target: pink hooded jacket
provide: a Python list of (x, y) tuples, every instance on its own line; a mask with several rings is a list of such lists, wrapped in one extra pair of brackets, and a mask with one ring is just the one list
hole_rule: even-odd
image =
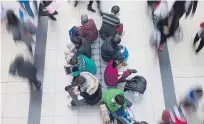
[(109, 86), (115, 86), (118, 82), (119, 81), (118, 78), (118, 69), (117, 68), (113, 68), (113, 64), (112, 66), (113, 62), (113, 60), (111, 60), (108, 64), (106, 68), (104, 73), (104, 77), (105, 83)]
[(91, 19), (89, 19), (87, 23), (85, 23), (81, 26), (79, 31), (79, 35), (86, 38), (87, 40), (92, 42), (96, 40), (98, 36), (98, 32), (95, 24), (93, 20)]

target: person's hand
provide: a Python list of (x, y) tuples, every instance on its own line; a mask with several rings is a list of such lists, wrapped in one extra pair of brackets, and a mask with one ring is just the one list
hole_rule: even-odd
[(167, 35), (169, 34), (169, 30), (168, 26), (164, 26), (163, 28), (163, 32), (166, 36)]

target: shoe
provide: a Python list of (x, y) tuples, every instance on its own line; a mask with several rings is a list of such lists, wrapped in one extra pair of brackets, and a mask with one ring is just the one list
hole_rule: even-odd
[(54, 21), (58, 20), (53, 16), (49, 16), (50, 19)]
[(137, 73), (137, 70), (133, 69), (126, 69), (131, 73)]
[(159, 49), (161, 51), (165, 50), (164, 49), (164, 44), (160, 44)]
[(78, 4), (78, 1), (75, 1), (74, 6), (75, 8)]
[(92, 8), (92, 7), (88, 5), (87, 8), (87, 10), (94, 12), (95, 12), (97, 11)]

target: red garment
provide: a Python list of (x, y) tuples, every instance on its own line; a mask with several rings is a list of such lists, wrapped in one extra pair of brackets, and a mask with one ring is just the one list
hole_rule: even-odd
[(170, 122), (171, 120), (172, 124), (187, 124), (187, 122), (183, 120), (182, 120), (175, 116), (172, 118), (170, 115), (171, 111), (169, 110), (164, 110), (162, 114), (162, 120), (166, 123)]
[(123, 32), (123, 24), (121, 24), (117, 27), (116, 28), (117, 33), (122, 34)]
[(203, 21), (200, 25), (201, 28), (204, 28), (204, 23)]
[(87, 23), (85, 23), (80, 27), (79, 31), (79, 35), (86, 38), (88, 41), (95, 41), (97, 39), (98, 35), (98, 31), (96, 26), (93, 20), (91, 19), (89, 19)]

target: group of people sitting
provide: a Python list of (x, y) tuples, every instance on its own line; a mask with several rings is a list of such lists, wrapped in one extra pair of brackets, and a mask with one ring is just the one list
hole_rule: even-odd
[[(92, 106), (96, 104), (103, 98), (104, 103), (106, 104), (111, 113), (111, 117), (118, 120), (124, 124), (129, 124), (130, 120), (127, 115), (126, 111), (126, 107), (131, 107), (132, 103), (124, 97), (124, 91), (116, 88), (106, 91), (102, 93), (102, 86), (96, 76), (97, 70), (96, 64), (92, 58), (92, 53), (91, 44), (97, 39), (98, 35), (98, 31), (94, 22), (91, 18), (90, 20), (86, 14), (81, 15), (81, 20), (82, 26), (76, 28), (78, 34), (71, 39), (71, 43), (67, 45), (68, 51), (65, 52), (66, 60), (67, 63), (66, 67), (70, 67), (70, 74), (72, 74), (73, 78), (71, 85), (66, 86), (65, 89), (73, 99), (70, 104), (70, 106), (90, 105)], [(125, 82), (127, 77), (131, 74), (138, 72), (134, 69), (128, 69), (123, 72), (118, 71), (122, 66), (126, 66), (126, 59), (123, 54), (124, 50), (124, 46), (120, 45), (121, 39), (118, 35), (122, 35), (122, 26), (119, 20), (116, 15), (119, 11), (119, 6), (113, 6), (111, 10), (112, 14), (103, 14), (103, 21), (101, 29), (99, 32), (100, 36), (104, 39), (104, 41), (101, 46), (101, 56), (103, 61), (107, 62), (107, 66), (104, 73), (104, 79), (107, 86), (117, 86), (117, 83)], [(111, 28), (114, 29), (114, 32), (111, 31), (109, 27), (113, 27)], [(103, 36), (100, 35), (103, 34)]]

